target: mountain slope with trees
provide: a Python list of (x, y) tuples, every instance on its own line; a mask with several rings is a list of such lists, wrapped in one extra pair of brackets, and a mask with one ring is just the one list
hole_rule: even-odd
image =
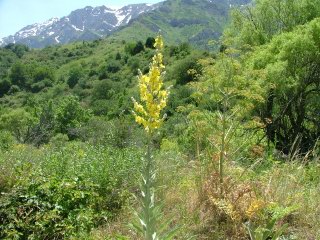
[(198, 48), (206, 49), (210, 49), (210, 40), (218, 40), (230, 18), (229, 17), (229, 11), (232, 7), (236, 7), (242, 5), (247, 4), (251, 1), (245, 0), (238, 1), (228, 0), (221, 1), (175, 0), (171, 0), (169, 1), (165, 1), (160, 7), (153, 11), (140, 16), (136, 21), (132, 21), (128, 26), (117, 32), (113, 36), (118, 39), (126, 39), (129, 37), (136, 40), (140, 40), (161, 30), (161, 32), (169, 44), (179, 44), (185, 42), (187, 42)]
[(161, 3), (151, 5), (147, 4), (137, 4), (129, 5), (117, 10), (111, 9), (105, 6), (93, 7), (88, 6), (82, 9), (78, 9), (72, 12), (67, 16), (60, 18), (53, 18), (43, 23), (39, 23), (28, 26), (22, 29), (13, 36), (9, 36), (0, 40), (0, 46), (4, 46), (10, 43), (24, 44), (32, 48), (40, 48), (52, 45), (69, 43), (77, 41), (87, 40), (95, 40), (109, 36), (116, 32), (120, 32), (115, 37), (124, 39), (129, 37), (135, 40), (143, 40), (147, 37), (156, 33), (161, 29), (167, 40), (172, 44), (177, 44), (183, 42), (188, 42), (196, 46), (207, 47), (208, 40), (217, 39), (221, 36), (224, 27), (229, 19), (228, 13), (230, 8), (249, 3), (249, 0), (198, 1), (194, 0), (169, 0)]

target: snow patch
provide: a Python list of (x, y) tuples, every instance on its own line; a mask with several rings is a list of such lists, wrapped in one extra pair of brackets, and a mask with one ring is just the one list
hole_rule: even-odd
[(115, 27), (115, 25), (111, 24), (106, 21), (104, 21), (102, 22), (113, 27)]
[(59, 21), (59, 18), (55, 18), (57, 17), (49, 19), (49, 20), (42, 23), (37, 23), (29, 26), (16, 33), (16, 35), (22, 38), (26, 38), (31, 36), (35, 36), (40, 34), (48, 28), (52, 29), (52, 25), (58, 21)]
[(39, 30), (37, 26), (21, 31), (18, 32), (17, 35), (23, 38), (25, 38), (31, 36), (35, 36), (37, 34), (38, 30)]
[(132, 17), (131, 15), (130, 15), (127, 20), (126, 23), (127, 24), (128, 24)]
[[(117, 27), (123, 24), (128, 24), (132, 17), (132, 12), (134, 12), (134, 10), (133, 6), (128, 6), (126, 9), (126, 7), (119, 9), (114, 12), (115, 16), (117, 19), (117, 24), (114, 26)], [(143, 13), (147, 12), (156, 8), (156, 5), (152, 4), (146, 4), (147, 7), (155, 6), (152, 8), (146, 9), (142, 9), (136, 14), (139, 15)]]
[(44, 22), (45, 23), (40, 24), (36, 24), (39, 25), (40, 27), (44, 27), (49, 26), (53, 24), (58, 21), (59, 21), (59, 18), (55, 17), (50, 19), (49, 20)]
[(59, 43), (61, 42), (57, 39), (61, 36), (56, 36), (55, 39), (56, 42)]
[(55, 32), (49, 32), (48, 35), (49, 36), (53, 35)]
[(117, 17), (117, 22), (116, 26), (120, 26), (125, 18), (128, 16), (124, 14), (123, 15), (122, 11), (118, 11), (115, 13), (116, 19)]
[(83, 25), (82, 29), (77, 28), (75, 25), (71, 25), (72, 27), (73, 28), (77, 31), (84, 31), (84, 27)]
[(112, 9), (108, 8), (104, 10), (104, 13), (115, 13), (117, 10)]

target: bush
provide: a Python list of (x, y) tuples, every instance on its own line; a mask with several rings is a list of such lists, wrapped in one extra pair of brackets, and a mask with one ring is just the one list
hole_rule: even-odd
[(130, 196), (129, 191), (136, 191), (136, 182), (141, 164), (141, 152), (137, 149), (111, 149), (104, 146), (94, 146), (77, 142), (66, 142), (62, 145), (47, 145), (40, 148), (36, 148), (21, 144), (14, 146), (15, 151), (9, 151), (0, 155), (0, 171), (5, 173), (4, 177), (0, 175), (0, 223), (0, 239), (79, 239), (81, 235), (87, 234), (92, 228), (111, 221), (119, 212), (127, 202)]
[(93, 228), (113, 220), (113, 217), (117, 216), (126, 204), (130, 196), (129, 191), (136, 191), (137, 181), (142, 163), (142, 153), (138, 148), (119, 149), (76, 142), (66, 142), (60, 145), (48, 145), (38, 148), (20, 144), (13, 147), (13, 151), (7, 151), (0, 155), (0, 172), (5, 173), (0, 175), (0, 239), (77, 239), (86, 234)]
[(142, 42), (140, 41), (139, 41), (135, 43), (130, 43), (125, 46), (125, 52), (128, 53), (133, 56), (134, 55), (135, 55), (143, 51), (144, 50), (144, 46)]
[(7, 131), (2, 131), (4, 130), (0, 131), (0, 150), (6, 150), (10, 149), (13, 145), (15, 141), (15, 140), (11, 133)]
[(16, 139), (19, 142), (23, 143), (27, 141), (30, 137), (31, 132), (30, 131), (37, 121), (35, 117), (24, 109), (20, 108), (12, 110), (10, 112), (2, 114), (0, 118), (0, 129), (3, 129), (10, 132)]
[(148, 37), (146, 41), (145, 46), (148, 48), (154, 49), (155, 47), (154, 46), (155, 42), (155, 38), (151, 37)]
[(100, 216), (104, 215), (107, 217), (111, 216), (111, 212), (100, 213), (99, 205), (104, 201), (99, 195), (98, 190), (98, 186), (88, 181), (84, 181), (80, 178), (65, 180), (50, 178), (40, 178), (20, 187), (16, 187), (9, 193), (4, 195), (0, 201), (0, 239), (62, 239), (77, 235), (82, 232), (89, 232), (94, 225), (98, 222)]
[(69, 140), (68, 135), (60, 133), (59, 133), (50, 139), (50, 143), (52, 146), (61, 147), (66, 144)]
[(83, 76), (83, 72), (80, 65), (76, 65), (74, 66), (69, 70), (67, 83), (71, 89), (72, 88), (79, 82), (79, 81), (82, 77)]
[(4, 80), (0, 80), (0, 97), (2, 97), (10, 90), (11, 84), (11, 83), (9, 79), (2, 79)]
[(57, 113), (56, 117), (58, 128), (58, 132), (65, 134), (68, 134), (69, 139), (73, 139), (77, 137), (77, 133), (76, 132), (79, 127), (90, 119), (91, 115), (90, 111), (87, 110), (82, 107), (77, 97), (73, 96), (68, 96), (64, 98), (63, 98), (60, 103), (57, 109)]
[(177, 62), (168, 74), (167, 79), (175, 79), (176, 81), (176, 85), (184, 85), (190, 82), (195, 81), (196, 81), (198, 77), (202, 74), (202, 70), (200, 64), (198, 64), (198, 62), (199, 58), (195, 56), (189, 56)]
[(109, 60), (106, 66), (106, 70), (110, 73), (117, 73), (121, 68), (121, 66), (120, 62), (114, 60), (110, 60), (110, 62)]

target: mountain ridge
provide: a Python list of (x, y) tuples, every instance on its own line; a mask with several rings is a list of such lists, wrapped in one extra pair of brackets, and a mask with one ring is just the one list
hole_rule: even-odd
[(98, 38), (104, 37), (109, 35), (120, 27), (127, 24), (132, 20), (138, 17), (141, 14), (153, 10), (159, 6), (159, 4), (152, 4), (143, 3), (139, 4), (131, 4), (118, 9), (111, 8), (104, 5), (96, 7), (87, 6), (83, 8), (74, 10), (68, 15), (60, 18), (54, 17), (46, 21), (29, 25), (23, 28), (14, 34), (0, 39), (0, 47), (12, 43), (17, 43), (26, 45), (33, 48), (41, 48), (49, 45), (70, 43), (74, 41), (89, 40), (94, 40)]
[(160, 29), (168, 42), (172, 44), (178, 44), (183, 42), (187, 42), (197, 47), (209, 49), (210, 47), (208, 43), (211, 39), (217, 40), (221, 35), (224, 28), (229, 20), (229, 10), (234, 6), (240, 6), (248, 3), (252, 0), (169, 0), (155, 4), (133, 4), (125, 6), (119, 9), (113, 9), (104, 5), (96, 7), (88, 6), (84, 8), (72, 11), (69, 15), (61, 18), (52, 18), (40, 24), (38, 23), (27, 26), (19, 31), (15, 35), (0, 39), (0, 47), (12, 43), (17, 43), (26, 45), (32, 48), (42, 48), (50, 45), (65, 44), (77, 41), (88, 41), (111, 36), (123, 40), (145, 40), (147, 37), (155, 35)]

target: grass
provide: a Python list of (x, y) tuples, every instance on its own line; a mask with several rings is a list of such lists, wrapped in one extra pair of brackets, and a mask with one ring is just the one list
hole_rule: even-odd
[[(73, 142), (59, 146), (49, 145), (40, 148), (36, 148), (24, 145), (15, 145), (13, 149), (1, 154), (0, 163), (2, 174), (0, 180), (1, 192), (8, 192), (28, 179), (35, 179), (40, 176), (68, 179), (78, 176), (102, 187), (103, 191), (117, 192), (124, 195), (126, 200), (120, 211), (113, 218), (99, 226), (94, 227), (89, 235), (83, 232), (83, 239), (133, 239), (140, 239), (129, 229), (128, 225), (135, 217), (132, 208), (138, 208), (137, 204), (130, 194), (137, 191), (142, 151), (136, 148), (118, 149)], [(320, 208), (318, 202), (320, 198), (320, 163), (318, 158), (304, 165), (299, 159), (291, 162), (278, 162), (266, 157), (249, 169), (238, 163), (226, 164), (225, 173), (228, 179), (227, 183), (233, 186), (229, 190), (227, 200), (231, 200), (235, 195), (240, 194), (244, 186), (250, 187), (251, 198), (244, 197), (238, 201), (236, 210), (240, 215), (241, 222), (249, 220), (245, 213), (252, 199), (260, 199), (265, 203), (272, 207), (273, 214), (278, 214), (285, 209), (291, 209), (289, 213), (278, 221), (275, 228), (288, 224), (285, 236), (289, 239), (320, 239)], [(243, 225), (238, 223), (227, 216), (222, 208), (219, 209), (208, 200), (216, 190), (214, 184), (218, 179), (210, 180), (214, 173), (214, 168), (207, 169), (208, 175), (201, 171), (198, 161), (180, 152), (176, 145), (166, 142), (155, 156), (157, 164), (157, 201), (163, 204), (164, 219), (172, 219), (171, 227), (179, 225), (180, 231), (175, 239), (246, 239), (247, 233)], [(270, 214), (262, 212), (253, 219), (257, 223), (262, 224)]]
[[(319, 239), (320, 235), (319, 224), (320, 209), (317, 202), (320, 197), (320, 182), (319, 175), (320, 167), (319, 160), (315, 160), (306, 165), (297, 160), (290, 162), (278, 162), (274, 160), (270, 163), (266, 164), (269, 158), (265, 158), (249, 170), (239, 164), (226, 164), (226, 174), (233, 186), (228, 194), (233, 197), (240, 194), (244, 187), (250, 187), (250, 195), (238, 199), (236, 211), (240, 214), (240, 222), (230, 219), (226, 219), (227, 215), (220, 209), (210, 207), (206, 199), (209, 193), (204, 190), (210, 176), (202, 177), (203, 181), (199, 181), (201, 172), (197, 161), (181, 153), (175, 149), (164, 149), (156, 155), (158, 169), (157, 173), (158, 179), (157, 194), (159, 202), (163, 203), (164, 214), (166, 219), (173, 219), (172, 226), (179, 225), (181, 230), (175, 239), (248, 239), (248, 233), (242, 223), (248, 220), (246, 213), (249, 205), (260, 199), (265, 203), (265, 209), (260, 209), (252, 219), (255, 223), (263, 225), (271, 215), (280, 217), (272, 231), (275, 231), (287, 223), (288, 227), (284, 233), (287, 239)], [(136, 239), (128, 229), (125, 223), (130, 221), (133, 217), (132, 212), (126, 210), (116, 222), (100, 230), (93, 232), (94, 236), (100, 235), (100, 240), (107, 236), (115, 236), (119, 234), (125, 236), (129, 239)]]
[[(71, 142), (58, 145), (48, 145), (38, 148), (20, 144), (15, 146), (10, 150), (2, 153), (0, 159), (1, 170), (4, 174), (0, 178), (0, 190), (1, 194), (0, 201), (1, 209), (0, 213), (1, 237), (8, 238), (20, 236), (25, 237), (32, 237), (31, 232), (41, 237), (45, 237), (51, 231), (55, 233), (49, 239), (61, 236), (87, 239), (88, 233), (92, 228), (111, 221), (128, 205), (131, 198), (131, 193), (136, 192), (141, 164), (141, 150), (136, 148), (120, 149), (103, 146), (97, 146), (76, 142)], [(47, 219), (52, 219), (50, 227)]]

